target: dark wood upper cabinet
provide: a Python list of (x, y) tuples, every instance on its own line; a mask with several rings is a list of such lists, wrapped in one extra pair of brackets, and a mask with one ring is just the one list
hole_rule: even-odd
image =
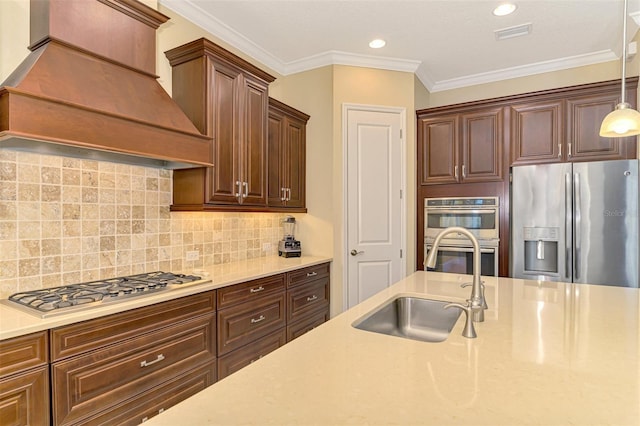
[[(509, 170), (512, 165), (626, 159), (636, 159), (636, 137), (618, 138), (603, 138), (599, 136), (599, 128), (604, 118), (620, 101), (621, 80), (612, 80), (437, 107), (417, 111), (417, 177), (418, 183), (416, 268), (421, 269), (424, 256), (424, 199), (434, 197), (500, 196), (500, 223), (499, 276), (507, 276), (509, 263)], [(626, 81), (625, 99), (636, 109), (638, 77), (628, 77)]]
[(427, 111), (418, 115), (418, 150), (420, 181), (421, 185), (497, 181), (502, 180), (503, 108), (492, 108), (484, 110), (467, 110), (463, 108), (453, 111), (432, 113)]
[[(568, 161), (579, 161), (629, 159), (636, 158), (636, 137), (618, 138), (605, 138), (599, 136), (600, 125), (607, 114), (614, 110), (616, 105), (620, 102), (620, 91), (616, 89), (611, 93), (602, 94), (571, 98), (567, 100), (566, 142), (571, 145), (571, 149), (567, 151)], [(635, 92), (627, 95), (632, 106), (636, 109), (636, 97)]]
[[(511, 124), (511, 165), (624, 159), (635, 158), (636, 148), (635, 137), (619, 138), (604, 138), (599, 136), (600, 125), (606, 115), (613, 110), (620, 101), (620, 81), (614, 81), (557, 90), (534, 95), (510, 106)], [(637, 78), (628, 79), (627, 101), (635, 108), (636, 98)]]
[(564, 113), (563, 102), (559, 100), (551, 101), (544, 100), (539, 102), (511, 105), (511, 113), (512, 163), (532, 162), (539, 163), (544, 163), (561, 161), (562, 155), (562, 124)]
[(268, 131), (268, 206), (273, 207), (282, 207), (292, 211), (305, 211), (306, 139), (306, 124), (309, 118), (307, 114), (301, 112), (272, 98), (269, 98)]
[(202, 133), (213, 138), (212, 153), (214, 167), (197, 170), (177, 170), (174, 174), (174, 208), (206, 210), (209, 206), (250, 206), (267, 207), (267, 129), (268, 85), (274, 78), (258, 68), (211, 42), (203, 38), (173, 49), (165, 53), (172, 67), (172, 85), (173, 97)]

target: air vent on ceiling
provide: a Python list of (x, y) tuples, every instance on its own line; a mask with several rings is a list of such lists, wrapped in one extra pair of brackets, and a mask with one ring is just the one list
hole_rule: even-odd
[(522, 36), (530, 34), (532, 27), (532, 23), (528, 23), (493, 31), (495, 35), (496, 40), (502, 40)]

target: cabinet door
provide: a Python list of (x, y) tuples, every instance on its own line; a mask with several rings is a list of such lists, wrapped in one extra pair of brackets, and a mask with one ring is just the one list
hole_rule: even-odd
[(237, 114), (239, 101), (237, 97), (240, 81), (240, 76), (238, 71), (217, 64), (214, 66), (211, 98), (211, 107), (213, 135), (212, 155), (214, 167), (208, 170), (207, 187), (208, 203), (237, 204), (238, 200), (236, 196), (240, 172), (239, 157), (237, 139)]
[(418, 156), (422, 169), (419, 179), (422, 185), (431, 184), (456, 183), (459, 179), (458, 160), (458, 137), (459, 115), (455, 114), (436, 118), (418, 119)]
[(55, 391), (52, 396), (54, 424), (74, 424), (84, 419), (104, 412), (159, 385), (169, 382), (201, 365), (212, 365), (215, 359), (215, 318), (213, 314), (200, 316), (117, 344), (108, 346), (51, 364), (51, 373), (52, 387)]
[(286, 329), (283, 328), (275, 332), (248, 344), (220, 358), (218, 364), (218, 376), (219, 380), (235, 372), (256, 361), (282, 346), (286, 343)]
[(466, 113), (461, 115), (462, 133), (462, 157), (460, 174), (462, 182), (481, 182), (501, 180), (502, 176), (503, 117), (503, 108), (497, 108), (473, 113)]
[(267, 121), (268, 96), (266, 86), (247, 78), (242, 78), (243, 84), (243, 118), (242, 129), (238, 143), (240, 152), (241, 172), (244, 194), (241, 198), (241, 204), (266, 205), (267, 201), (266, 177)]
[(286, 147), (285, 152), (287, 154), (284, 162), (284, 166), (286, 171), (286, 179), (288, 191), (288, 198), (285, 204), (289, 207), (305, 207), (305, 180), (306, 166), (305, 168), (306, 156), (305, 147), (306, 141), (306, 124), (295, 120), (286, 119), (285, 124), (285, 143)]
[(549, 163), (562, 162), (566, 155), (566, 149), (563, 149), (562, 132), (563, 110), (563, 101), (558, 99), (553, 101), (533, 102), (511, 106), (511, 148), (512, 156), (511, 161), (512, 165), (522, 164)]
[(286, 323), (285, 295), (282, 293), (227, 308), (219, 310), (217, 314), (218, 340), (218, 356), (224, 355), (274, 331), (284, 327)]
[(284, 117), (280, 114), (270, 110), (268, 120), (268, 206), (281, 206), (284, 204), (285, 190), (285, 178), (284, 174), (286, 165), (285, 160), (285, 146), (284, 142), (285, 128)]
[(572, 98), (567, 101), (567, 160), (573, 161), (615, 160), (620, 159), (635, 158), (636, 148), (636, 137), (618, 138), (604, 138), (599, 136), (600, 125), (607, 114), (615, 109), (616, 105), (620, 102), (620, 95), (615, 93), (576, 98)]
[(0, 424), (5, 425), (40, 425), (44, 426), (50, 424), (49, 415), (49, 378), (47, 366), (31, 370), (0, 379)]

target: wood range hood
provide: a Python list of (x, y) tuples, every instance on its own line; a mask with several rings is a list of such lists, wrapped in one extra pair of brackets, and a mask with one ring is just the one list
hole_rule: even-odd
[(180, 168), (211, 165), (211, 138), (201, 134), (158, 82), (155, 73), (157, 28), (170, 18), (135, 0), (30, 0), (30, 54), (0, 86), (0, 148), (166, 168)]

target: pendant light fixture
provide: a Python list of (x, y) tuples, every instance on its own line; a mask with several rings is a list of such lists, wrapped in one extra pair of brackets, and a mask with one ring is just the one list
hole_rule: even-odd
[(621, 101), (612, 112), (607, 115), (602, 122), (599, 134), (602, 137), (621, 137), (632, 136), (640, 134), (640, 113), (631, 107), (629, 103), (625, 102), (625, 88), (626, 68), (627, 52), (626, 29), (628, 0), (624, 0), (623, 23), (623, 35), (622, 64)]

